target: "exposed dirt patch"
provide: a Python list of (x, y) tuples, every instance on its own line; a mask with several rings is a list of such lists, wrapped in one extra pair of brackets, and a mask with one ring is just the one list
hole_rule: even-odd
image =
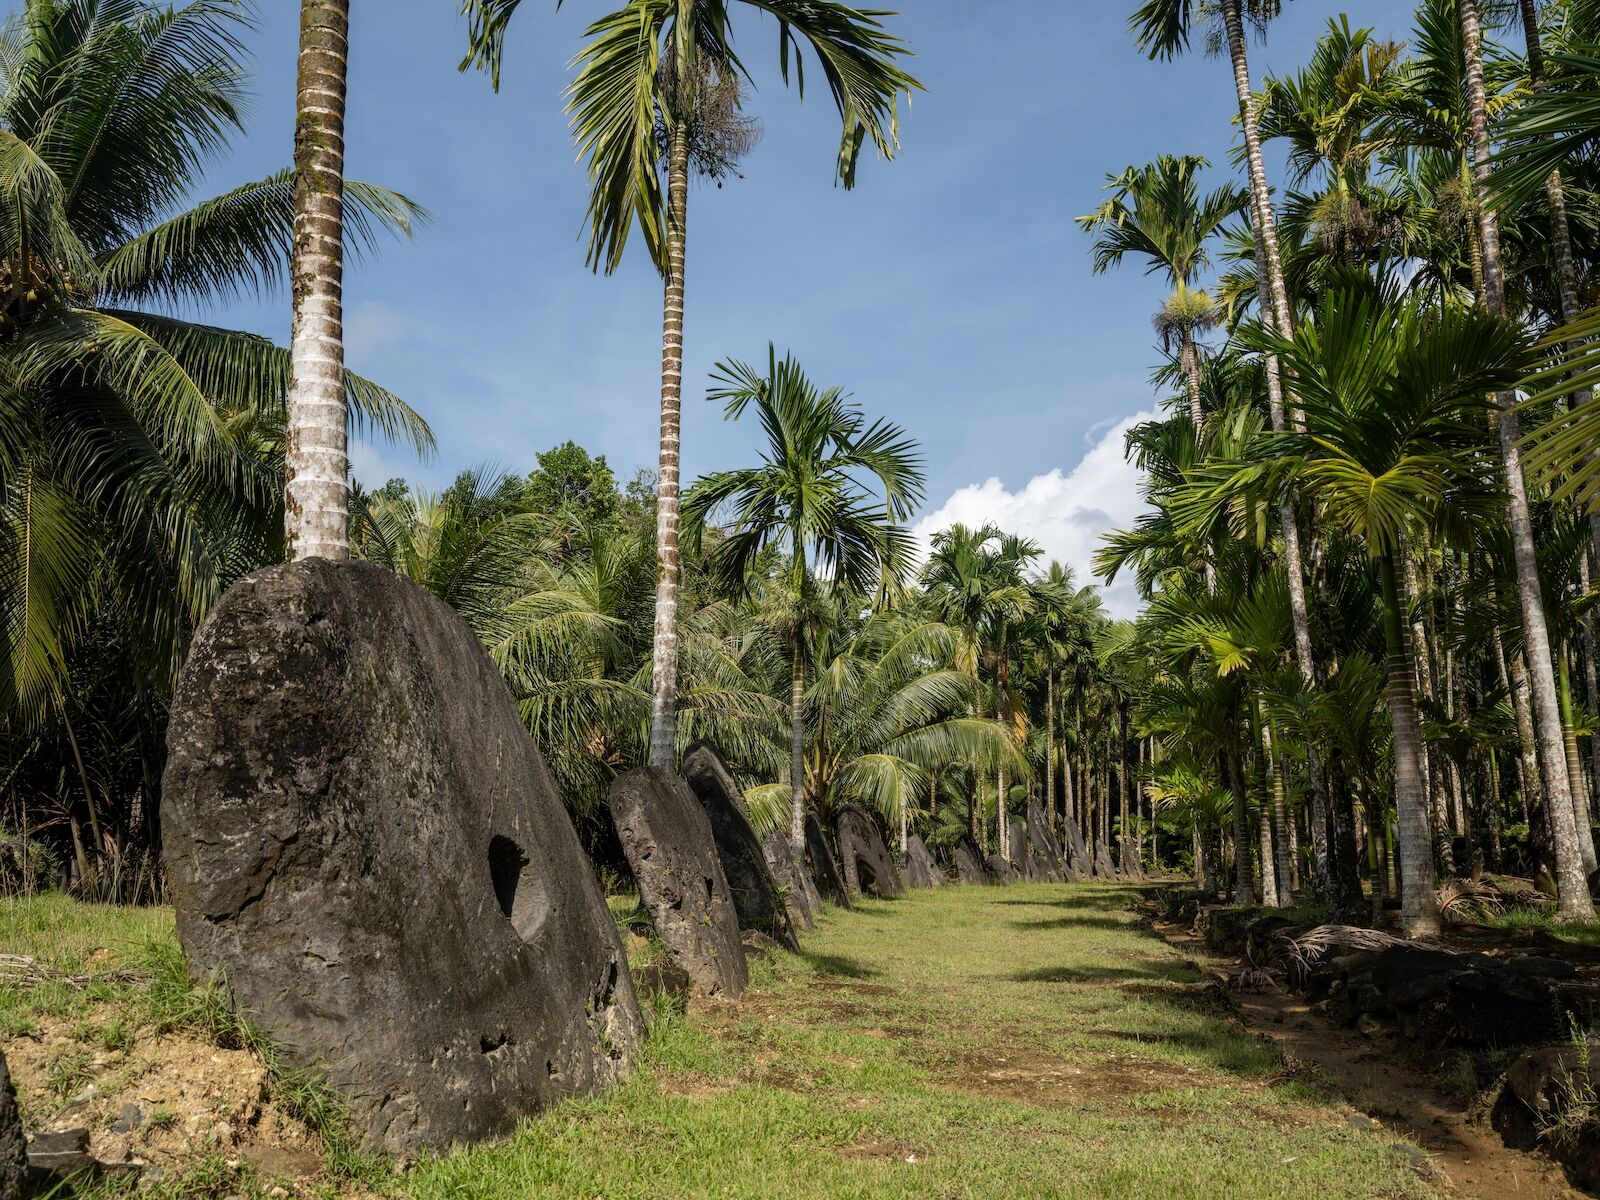
[[(1439, 1080), (1405, 1062), (1400, 1050), (1383, 1037), (1373, 1038), (1336, 1026), (1297, 995), (1272, 991), (1228, 991), (1228, 998), (1245, 1027), (1275, 1045), (1300, 1079), (1331, 1084), (1341, 1098), (1366, 1115), (1350, 1117), (1353, 1125), (1365, 1129), (1392, 1129), (1423, 1147), (1440, 1186), (1451, 1196), (1498, 1200), (1510, 1196), (1578, 1200), (1584, 1195), (1568, 1185), (1559, 1167), (1544, 1156), (1508, 1149), (1494, 1130), (1476, 1120), (1465, 1101), (1451, 1097)], [(1182, 928), (1156, 919), (1148, 924), (1156, 934), (1191, 957), (1196, 967), (1220, 985), (1241, 968), (1241, 960), (1211, 955), (1200, 938)]]
[(4, 1049), (31, 1130), (86, 1128), (91, 1132), (91, 1153), (105, 1162), (139, 1162), (174, 1168), (209, 1154), (253, 1162), (266, 1175), (299, 1178), (317, 1175), (322, 1167), (319, 1138), (268, 1099), (267, 1073), (258, 1055), (242, 1050), (223, 1050), (180, 1034), (121, 1038), (116, 1032), (116, 1010), (109, 1009), (82, 1020), (40, 1019), (36, 1035), (11, 1038)]
[(910, 1146), (894, 1140), (870, 1140), (851, 1144), (834, 1150), (839, 1156), (846, 1159), (867, 1160), (895, 1160), (914, 1163), (926, 1157)]
[(1121, 1056), (1073, 1061), (1056, 1058), (992, 1058), (973, 1055), (959, 1058), (946, 1088), (1049, 1106), (1078, 1106), (1104, 1101), (1114, 1101), (1170, 1089), (1199, 1085), (1211, 1078), (1201, 1071), (1172, 1064)]

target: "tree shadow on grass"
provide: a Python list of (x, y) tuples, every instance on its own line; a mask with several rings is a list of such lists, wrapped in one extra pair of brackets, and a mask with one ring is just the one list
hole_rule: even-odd
[(1002, 977), (1013, 982), (1074, 983), (1116, 983), (1162, 981), (1174, 984), (1198, 984), (1202, 979), (1195, 970), (1180, 960), (1161, 960), (1139, 967), (1107, 966), (1073, 967), (1057, 966), (1038, 967), (1008, 974)]
[(802, 951), (800, 957), (820, 973), (828, 975), (854, 979), (868, 979), (881, 976), (884, 972), (857, 959), (844, 956)]
[(1014, 928), (1031, 929), (1041, 929), (1087, 927), (1125, 931), (1132, 927), (1132, 921), (1106, 916), (1064, 916), (1040, 920), (1018, 921), (1010, 922)]

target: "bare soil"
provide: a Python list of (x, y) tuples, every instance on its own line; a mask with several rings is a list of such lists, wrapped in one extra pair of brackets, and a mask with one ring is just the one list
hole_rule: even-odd
[[(1559, 1166), (1543, 1155), (1509, 1149), (1487, 1121), (1482, 1104), (1462, 1099), (1442, 1079), (1407, 1062), (1403, 1051), (1385, 1031), (1373, 1028), (1370, 1034), (1339, 1027), (1297, 994), (1267, 990), (1230, 990), (1239, 1019), (1254, 1032), (1272, 1042), (1292, 1062), (1312, 1065), (1311, 1077), (1332, 1083), (1351, 1106), (1360, 1110), (1374, 1126), (1395, 1129), (1425, 1148), (1443, 1189), (1451, 1196), (1487, 1200), (1526, 1196), (1530, 1200), (1582, 1200), (1585, 1194), (1569, 1186)], [(1240, 959), (1212, 954), (1202, 939), (1181, 926), (1156, 919), (1150, 922), (1157, 935), (1191, 956), (1197, 967), (1226, 987), (1243, 965)], [(1470, 943), (1470, 949), (1484, 951), (1492, 939), (1462, 935), (1450, 940)]]

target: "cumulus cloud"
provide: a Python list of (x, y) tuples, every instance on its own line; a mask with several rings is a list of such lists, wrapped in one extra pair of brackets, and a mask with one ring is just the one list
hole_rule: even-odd
[[(1148, 411), (1091, 428), (1092, 443), (1076, 466), (1066, 473), (1059, 468), (1035, 477), (1016, 492), (1009, 491), (997, 477), (958, 489), (935, 511), (918, 520), (912, 530), (925, 549), (934, 533), (959, 522), (974, 527), (991, 522), (1008, 532), (1030, 537), (1043, 548), (1042, 564), (1055, 559), (1071, 566), (1080, 584), (1096, 582), (1091, 560), (1103, 534), (1111, 529), (1130, 527), (1145, 507), (1138, 493), (1140, 474), (1124, 457), (1124, 437), (1129, 428), (1155, 416)], [(1140, 601), (1125, 572), (1112, 587), (1102, 589), (1106, 610), (1113, 616), (1130, 617), (1136, 614)]]

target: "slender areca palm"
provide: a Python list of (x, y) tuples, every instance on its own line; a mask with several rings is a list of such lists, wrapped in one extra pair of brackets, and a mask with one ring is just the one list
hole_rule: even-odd
[(294, 237), (291, 271), (293, 302), (291, 345), (292, 372), (288, 395), (285, 446), (285, 539), (291, 560), (316, 557), (342, 561), (349, 557), (347, 423), (343, 383), (342, 278), (343, 274), (344, 130), (350, 0), (302, 0), (294, 152)]
[(1230, 183), (1201, 196), (1197, 176), (1210, 164), (1202, 157), (1162, 155), (1156, 161), (1109, 177), (1107, 187), (1113, 194), (1095, 213), (1077, 219), (1078, 224), (1095, 235), (1093, 265), (1098, 275), (1133, 253), (1146, 257), (1147, 273), (1164, 272), (1174, 289), (1154, 321), (1167, 351), (1174, 347), (1187, 384), (1190, 416), (1197, 431), (1205, 429), (1201, 396), (1201, 371), (1195, 334), (1216, 324), (1216, 306), (1207, 293), (1194, 287), (1197, 276), (1208, 264), (1206, 244), (1222, 227), (1223, 223), (1246, 207), (1247, 194)]
[(789, 634), (791, 657), (791, 841), (798, 852), (804, 845), (804, 709), (807, 616), (817, 603), (817, 573), (860, 593), (886, 577), (903, 582), (912, 567), (912, 543), (903, 523), (921, 500), (924, 480), (921, 455), (899, 425), (879, 419), (870, 423), (840, 388), (818, 389), (791, 355), (780, 360), (771, 346), (765, 375), (737, 360), (718, 365), (709, 399), (723, 401), (727, 419), (737, 419), (753, 407), (767, 437), (762, 466), (713, 473), (696, 482), (686, 498), (684, 513), (688, 535), (696, 543), (714, 513), (726, 506), (732, 516), (727, 536), (710, 555), (712, 568), (742, 591), (750, 587), (754, 570), (773, 547), (787, 554), (787, 591), (792, 610)]
[(1290, 339), (1264, 329), (1250, 336), (1256, 346), (1281, 358), (1298, 382), (1306, 429), (1279, 435), (1264, 462), (1220, 467), (1223, 485), (1197, 484), (1192, 493), (1201, 513), (1235, 487), (1269, 490), (1283, 485), (1285, 473), (1318, 490), (1327, 522), (1364, 544), (1376, 567), (1382, 593), (1402, 862), (1402, 922), (1413, 936), (1437, 930), (1432, 841), (1421, 762), (1421, 725), (1409, 628), (1403, 616), (1400, 559), (1407, 527), (1443, 528), (1448, 518), (1492, 512), (1495, 496), (1483, 487), (1482, 440), (1476, 425), (1486, 413), (1488, 392), (1507, 385), (1523, 370), (1530, 354), (1522, 334), (1492, 314), (1452, 306), (1436, 312), (1418, 295), (1402, 301), (1369, 284), (1352, 285), (1324, 297), (1316, 324), (1307, 323)]
[[(567, 101), (580, 153), (588, 160), (591, 192), (587, 216), (590, 266), (615, 271), (635, 223), (664, 282), (657, 519), (658, 583), (653, 655), (651, 764), (671, 765), (675, 751), (681, 388), (688, 194), (692, 170), (720, 177), (748, 147), (753, 131), (741, 115), (740, 82), (748, 70), (734, 49), (733, 13), (743, 10), (768, 13), (778, 20), (781, 75), (787, 83), (792, 68), (803, 96), (802, 44), (814, 52), (841, 120), (842, 136), (835, 170), (845, 188), (853, 187), (860, 150), (868, 139), (886, 159), (897, 150), (897, 101), (921, 86), (896, 64), (908, 50), (879, 20), (891, 14), (859, 10), (833, 0), (630, 0), (590, 26)], [(506, 29), (521, 0), (465, 0), (473, 40), (465, 65), (483, 66), (498, 80)]]
[[(1509, 381), (1498, 391), (1500, 453), (1510, 537), (1512, 543), (1542, 772), (1556, 854), (1561, 911), (1568, 919), (1593, 919), (1594, 912), (1577, 847), (1577, 818), (1567, 765), (1562, 717), (1534, 542), (1532, 517), (1523, 470), (1519, 421)], [(1458, 0), (1465, 48), (1468, 106), (1484, 268), (1482, 302), (1490, 313), (1504, 318), (1507, 312), (1497, 210), (1486, 201), (1490, 168), (1487, 97), (1484, 79), (1482, 39), (1477, 0)]]

